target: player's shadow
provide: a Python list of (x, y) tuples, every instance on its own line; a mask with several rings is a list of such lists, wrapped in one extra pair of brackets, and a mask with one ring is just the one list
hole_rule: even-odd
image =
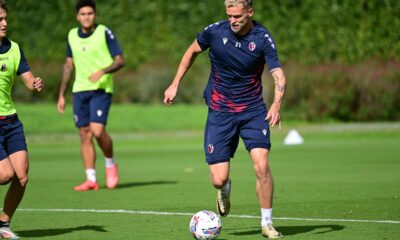
[[(331, 232), (339, 231), (343, 230), (346, 226), (339, 225), (335, 225), (331, 224), (333, 225), (316, 225), (294, 226), (283, 226), (277, 227), (275, 228), (285, 236), (289, 236), (294, 235), (305, 233), (317, 230), (318, 231), (314, 234), (323, 234)], [(258, 226), (255, 230), (237, 231), (237, 229), (223, 229), (228, 232), (229, 232), (229, 234), (238, 236), (253, 235), (261, 234), (261, 230)]]
[(138, 187), (142, 186), (155, 185), (172, 184), (177, 184), (177, 182), (175, 181), (151, 181), (147, 182), (137, 182), (125, 183), (121, 183), (116, 187), (117, 189), (128, 188)]
[(88, 231), (103, 232), (107, 232), (107, 230), (105, 230), (103, 226), (90, 225), (86, 225), (84, 226), (75, 227), (69, 228), (63, 228), (43, 229), (28, 230), (22, 231), (16, 231), (17, 235), (23, 238), (46, 237), (62, 235), (74, 232), (81, 231)]

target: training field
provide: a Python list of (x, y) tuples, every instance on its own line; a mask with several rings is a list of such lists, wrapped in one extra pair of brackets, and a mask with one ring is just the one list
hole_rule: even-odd
[[(27, 133), (30, 155), (30, 180), (25, 197), (13, 220), (12, 229), (24, 239), (135, 239), (164, 240), (191, 239), (188, 226), (192, 214), (203, 209), (215, 210), (215, 191), (208, 180), (208, 169), (204, 161), (202, 146), (202, 128), (205, 118), (205, 106), (174, 106), (169, 108), (160, 106), (113, 106), (109, 128), (114, 140), (116, 156), (120, 169), (120, 186), (114, 190), (105, 189), (104, 164), (99, 150), (97, 169), (101, 190), (79, 193), (72, 190), (73, 186), (84, 180), (83, 164), (80, 157), (78, 135), (73, 127), (70, 110), (63, 116), (56, 114), (55, 105), (21, 106), (17, 105)], [(272, 142), (271, 165), (275, 180), (274, 225), (289, 239), (398, 239), (400, 235), (400, 123), (358, 124), (328, 124), (314, 125), (284, 122), (284, 130), (272, 130)], [(231, 216), (222, 219), (223, 230), (219, 239), (261, 239), (259, 224), (259, 209), (255, 193), (255, 180), (249, 156), (241, 143), (232, 164), (232, 203)], [(289, 129), (295, 127), (305, 139), (305, 144), (296, 146), (285, 146), (282, 142)], [(4, 196), (6, 186), (0, 186), (0, 197)]]

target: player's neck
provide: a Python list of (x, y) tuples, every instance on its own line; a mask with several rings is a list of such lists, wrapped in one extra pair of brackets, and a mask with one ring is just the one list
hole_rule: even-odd
[(254, 27), (253, 21), (249, 21), (247, 25), (242, 29), (243, 30), (235, 34), (242, 36), (247, 35)]
[(81, 27), (83, 33), (85, 34), (90, 33), (94, 31), (96, 25), (94, 25), (92, 26), (87, 28), (83, 27)]

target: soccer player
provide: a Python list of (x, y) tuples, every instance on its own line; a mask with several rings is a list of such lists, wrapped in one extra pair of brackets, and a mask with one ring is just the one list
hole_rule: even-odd
[[(273, 179), (269, 165), (270, 135), (269, 125), (273, 128), (277, 123), (280, 127), (280, 116), (279, 112), (286, 85), (284, 73), (279, 62), (275, 43), (269, 31), (259, 23), (251, 19), (254, 12), (251, 0), (225, 0), (226, 12), (228, 19), (210, 25), (197, 35), (197, 39), (190, 45), (183, 56), (174, 79), (165, 92), (164, 103), (168, 105), (172, 104), (176, 95), (180, 82), (198, 54), (208, 49), (211, 63), (211, 71), (208, 82), (204, 92), (204, 97), (209, 109), (205, 132), (204, 148), (209, 169), (212, 183), (217, 189), (217, 210), (221, 216), (227, 216), (230, 209), (230, 201), (231, 181), (229, 177), (230, 167), (230, 159), (234, 156), (238, 143), (239, 137), (241, 137), (252, 159), (256, 177), (256, 190), (262, 217), (261, 224), (263, 236), (273, 239), (282, 237), (282, 234), (275, 230), (272, 224)], [(274, 100), (267, 112), (262, 96), (262, 83), (261, 76), (266, 64), (275, 82)]]
[(5, 196), (4, 203), (0, 217), (0, 239), (20, 239), (17, 235), (10, 230), (10, 222), (17, 208), (23, 197), (28, 180), (28, 171), (29, 167), (27, 149), (23, 126), (17, 115), (11, 96), (11, 90), (13, 86), (15, 75), (20, 75), (26, 87), (31, 90), (41, 91), (44, 85), (43, 80), (33, 75), (26, 60), (23, 52), (19, 45), (6, 37), (8, 8), (4, 0), (0, 0), (0, 185), (5, 185), (11, 182), (8, 190)]
[(65, 99), (64, 95), (71, 77), (72, 72), (75, 66), (75, 79), (72, 90), (73, 94), (73, 111), (76, 128), (79, 128), (81, 147), (81, 153), (83, 160), (86, 173), (86, 181), (73, 188), (77, 191), (97, 190), (99, 186), (96, 179), (95, 162), (96, 156), (93, 142), (93, 138), (95, 138), (105, 157), (106, 173), (106, 185), (110, 190), (117, 186), (119, 180), (118, 175), (118, 167), (114, 159), (112, 139), (105, 128), (109, 111), (111, 105), (113, 89), (113, 78), (112, 74), (124, 66), (125, 62), (122, 51), (114, 33), (104, 25), (95, 23), (96, 9), (96, 3), (92, 0), (78, 0), (76, 4), (76, 17), (81, 27), (71, 29), (68, 34), (67, 55), (64, 65), (57, 106), (59, 112), (63, 114), (65, 107)]

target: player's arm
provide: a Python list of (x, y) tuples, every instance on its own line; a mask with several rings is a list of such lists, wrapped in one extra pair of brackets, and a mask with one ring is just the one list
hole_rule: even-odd
[(186, 51), (182, 58), (180, 63), (176, 74), (172, 82), (168, 88), (166, 90), (164, 94), (164, 98), (163, 102), (167, 105), (169, 105), (173, 103), (173, 99), (175, 98), (179, 85), (184, 76), (191, 66), (195, 60), (197, 55), (202, 52), (202, 50), (196, 39), (189, 47)]
[(101, 69), (93, 73), (89, 78), (90, 81), (95, 82), (97, 81), (105, 74), (113, 73), (125, 66), (125, 58), (124, 60), (122, 49), (114, 33), (109, 29), (105, 30), (105, 34), (107, 46), (111, 56), (112, 56), (114, 61), (111, 65), (103, 69)]
[(114, 56), (114, 60), (113, 63), (109, 66), (94, 73), (89, 77), (89, 80), (95, 82), (99, 80), (104, 74), (113, 73), (125, 66), (125, 60), (122, 54), (121, 54)]
[(68, 86), (74, 67), (73, 58), (71, 57), (67, 57), (63, 66), (63, 70), (62, 77), (59, 90), (58, 100), (57, 104), (57, 108), (60, 113), (63, 113), (65, 108), (65, 98), (64, 96)]
[(277, 124), (279, 124), (279, 128), (281, 128), (281, 121), (279, 113), (280, 108), (283, 97), (285, 93), (286, 87), (286, 78), (284, 73), (282, 69), (280, 68), (276, 68), (271, 71), (273, 79), (274, 79), (275, 86), (274, 95), (274, 100), (268, 112), (266, 119), (270, 121), (271, 128), (272, 127), (273, 127)]
[(25, 85), (28, 89), (32, 91), (35, 90), (39, 92), (43, 89), (44, 85), (44, 83), (40, 77), (35, 77), (30, 70), (21, 74), (21, 78), (22, 78)]
[(41, 91), (44, 86), (44, 84), (41, 78), (37, 77), (34, 76), (31, 71), (28, 63), (26, 59), (23, 51), (21, 47), (20, 50), (20, 60), (17, 72), (16, 74), (20, 76), (21, 76), (25, 86), (30, 90), (33, 91), (31, 90)]

